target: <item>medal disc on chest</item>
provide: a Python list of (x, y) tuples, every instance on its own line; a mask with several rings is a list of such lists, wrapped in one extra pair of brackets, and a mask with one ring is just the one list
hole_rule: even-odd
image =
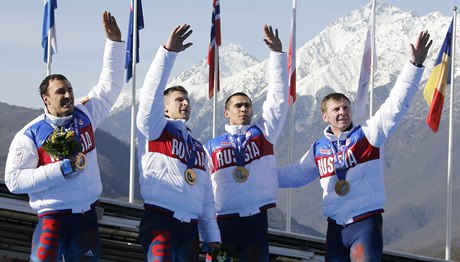
[(350, 185), (349, 185), (348, 181), (344, 180), (339, 180), (335, 185), (335, 191), (339, 196), (343, 196), (347, 194), (348, 193), (350, 189)]
[(76, 164), (75, 162), (77, 169), (81, 170), (85, 168), (87, 163), (86, 160), (86, 158), (84, 154), (80, 152), (80, 153), (77, 154), (76, 159)]
[(196, 173), (193, 169), (189, 168), (184, 172), (184, 177), (186, 182), (190, 185), (194, 185), (196, 182)]
[(249, 175), (249, 171), (243, 166), (238, 166), (238, 167), (234, 169), (233, 174), (234, 179), (238, 182), (243, 182), (247, 180)]

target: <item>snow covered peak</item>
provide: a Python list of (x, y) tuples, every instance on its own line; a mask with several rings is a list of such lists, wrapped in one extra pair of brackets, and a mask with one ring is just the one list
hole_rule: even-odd
[[(359, 10), (352, 11), (348, 16), (339, 19), (326, 28), (322, 32), (299, 49), (297, 53), (297, 78), (298, 84), (297, 92), (301, 95), (315, 95), (321, 88), (328, 87), (352, 96), (356, 90), (362, 58), (370, 13), (371, 5), (369, 4)], [(409, 61), (409, 44), (413, 43), (420, 31), (426, 30), (430, 32), (435, 43), (433, 45), (426, 64), (430, 64), (434, 58), (439, 47), (445, 34), (448, 18), (444, 17), (438, 12), (431, 13), (426, 16), (419, 17), (413, 12), (403, 12), (398, 8), (379, 1), (376, 7), (376, 41), (377, 69), (375, 79), (375, 87), (383, 86), (396, 77), (405, 62)]]
[[(219, 51), (220, 65), (220, 76), (223, 78), (231, 76), (250, 67), (260, 63), (255, 57), (251, 55), (239, 45), (233, 44), (228, 44), (228, 45), (221, 47)], [(171, 80), (170, 85), (180, 84), (186, 86), (190, 86), (203, 85), (208, 83), (209, 67), (207, 63), (207, 58), (203, 58), (201, 61)]]
[[(318, 35), (306, 43), (297, 50), (297, 91), (298, 95), (316, 96), (317, 92), (326, 87), (346, 94), (353, 98), (356, 91), (370, 12), (371, 12), (371, 3), (358, 10), (353, 11), (348, 15), (339, 19), (327, 27)], [(442, 16), (441, 12), (434, 12), (420, 17), (411, 11), (405, 12), (396, 7), (385, 3), (379, 0), (376, 7), (376, 44), (377, 68), (375, 76), (375, 87), (385, 86), (394, 80), (403, 66), (409, 59), (409, 44), (413, 43), (420, 31), (425, 30), (429, 31), (434, 42), (425, 64), (429, 69), (433, 63), (446, 32), (450, 18)], [(266, 85), (266, 60), (261, 62), (237, 44), (229, 44), (220, 48), (220, 76), (222, 92), (218, 92), (218, 99), (223, 100), (226, 95), (239, 91), (247, 92), (250, 96), (263, 97)], [(168, 85), (183, 85), (189, 90), (192, 100), (207, 99), (208, 93), (208, 79), (209, 69), (206, 56), (200, 61), (171, 80)], [(114, 107), (119, 110), (131, 106), (131, 96), (130, 91), (124, 91)], [(428, 76), (429, 72), (424, 75), (425, 80)]]
[[(130, 89), (123, 89), (120, 94), (118, 98), (112, 107), (111, 112), (111, 114), (115, 114), (116, 113), (124, 110), (132, 105), (132, 90)], [(136, 104), (138, 101), (139, 96), (138, 93), (140, 92), (136, 92)]]

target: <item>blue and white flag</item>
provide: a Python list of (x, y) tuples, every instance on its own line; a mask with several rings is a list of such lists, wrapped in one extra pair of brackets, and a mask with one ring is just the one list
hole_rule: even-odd
[[(126, 78), (126, 83), (132, 78), (133, 58), (133, 50), (134, 42), (133, 35), (135, 29), (137, 31), (136, 52), (136, 64), (139, 63), (139, 48), (140, 44), (139, 37), (139, 30), (144, 29), (144, 24), (142, 8), (141, 0), (137, 0), (137, 20), (134, 24), (134, 0), (131, 0), (130, 12), (128, 32), (128, 36), (126, 54), (125, 60)], [(133, 27), (136, 26), (136, 29)]]
[(54, 10), (57, 9), (57, 0), (44, 0), (44, 14), (42, 32), (42, 39), (41, 44), (44, 49), (44, 62), (48, 64), (48, 41), (52, 42), (51, 43), (51, 55), (55, 54), (57, 51), (56, 28)]

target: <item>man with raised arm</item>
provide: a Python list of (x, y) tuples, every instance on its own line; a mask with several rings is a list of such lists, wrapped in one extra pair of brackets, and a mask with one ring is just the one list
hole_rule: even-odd
[(144, 200), (144, 214), (140, 222), (139, 236), (147, 261), (198, 261), (199, 255), (199, 232), (204, 241), (212, 248), (219, 247), (220, 236), (215, 217), (215, 208), (210, 178), (207, 168), (207, 161), (205, 152), (201, 143), (193, 138), (191, 131), (186, 124), (190, 116), (190, 103), (186, 89), (180, 85), (165, 88), (177, 54), (190, 47), (192, 43), (182, 43), (191, 35), (190, 25), (185, 24), (176, 27), (171, 34), (166, 44), (160, 47), (150, 67), (141, 90), (139, 108), (137, 116), (138, 138), (138, 161), (140, 172), (140, 182), (141, 194)]
[(226, 133), (208, 141), (205, 146), (211, 160), (210, 165), (211, 176), (216, 202), (217, 217), (222, 239), (222, 244), (234, 249), (238, 253), (241, 261), (269, 261), (268, 242), (268, 228), (267, 209), (275, 207), (278, 189), (278, 183), (276, 175), (276, 162), (274, 152), (276, 140), (281, 131), (288, 109), (288, 88), (287, 55), (282, 50), (282, 44), (278, 36), (278, 30), (273, 30), (271, 26), (265, 25), (264, 30), (265, 36), (264, 41), (271, 51), (268, 66), (269, 82), (266, 99), (263, 104), (262, 111), (255, 123), (251, 124), (253, 112), (251, 99), (244, 92), (237, 92), (228, 97), (225, 103), (224, 117), (229, 120), (225, 127)]
[(333, 93), (326, 95), (322, 100), (321, 105), (322, 119), (329, 124), (325, 129), (323, 137), (315, 141), (299, 162), (279, 169), (279, 181), (281, 187), (299, 187), (319, 178), (323, 193), (323, 212), (328, 221), (326, 241), (326, 261), (331, 262), (354, 261), (380, 261), (383, 248), (382, 223), (382, 215), (386, 197), (384, 186), (383, 159), (383, 147), (388, 138), (393, 134), (402, 121), (417, 91), (424, 69), (423, 65), (432, 42), (429, 35), (426, 31), (420, 33), (415, 45), (411, 44), (410, 58), (397, 80), (387, 99), (370, 119), (356, 126), (352, 122), (352, 114), (349, 99), (342, 93)]
[[(85, 100), (74, 104), (73, 86), (63, 75), (55, 74), (47, 76), (40, 85), (39, 92), (44, 104), (44, 113), (30, 122), (15, 135), (10, 147), (5, 170), (5, 181), (8, 188), (12, 193), (19, 194), (27, 193), (30, 198), (30, 205), (38, 214), (39, 218), (32, 239), (30, 261), (61, 261), (62, 257), (66, 261), (99, 261), (100, 253), (100, 245), (97, 214), (95, 208), (102, 190), (101, 178), (97, 160), (96, 144), (94, 138), (94, 133), (99, 124), (108, 114), (120, 93), (123, 83), (123, 61), (125, 48), (119, 28), (114, 17), (107, 10), (103, 15), (103, 22), (107, 39), (105, 47), (102, 70), (98, 83), (92, 89)], [(63, 138), (73, 146), (67, 147), (59, 146)]]

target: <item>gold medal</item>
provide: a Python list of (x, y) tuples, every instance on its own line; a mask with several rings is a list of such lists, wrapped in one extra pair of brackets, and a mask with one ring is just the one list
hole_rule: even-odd
[(188, 168), (184, 173), (184, 177), (186, 182), (190, 185), (194, 185), (196, 183), (197, 175), (195, 171), (191, 168)]
[(249, 173), (249, 171), (243, 166), (238, 166), (238, 167), (234, 169), (233, 174), (234, 179), (238, 182), (244, 182), (248, 179)]
[(350, 189), (350, 185), (349, 185), (348, 181), (344, 180), (339, 180), (335, 185), (335, 191), (339, 196), (343, 196), (347, 194), (348, 193)]
[(84, 154), (80, 152), (80, 153), (77, 154), (76, 159), (75, 166), (76, 164), (77, 169), (81, 170), (85, 168), (87, 163), (86, 160), (86, 158)]

